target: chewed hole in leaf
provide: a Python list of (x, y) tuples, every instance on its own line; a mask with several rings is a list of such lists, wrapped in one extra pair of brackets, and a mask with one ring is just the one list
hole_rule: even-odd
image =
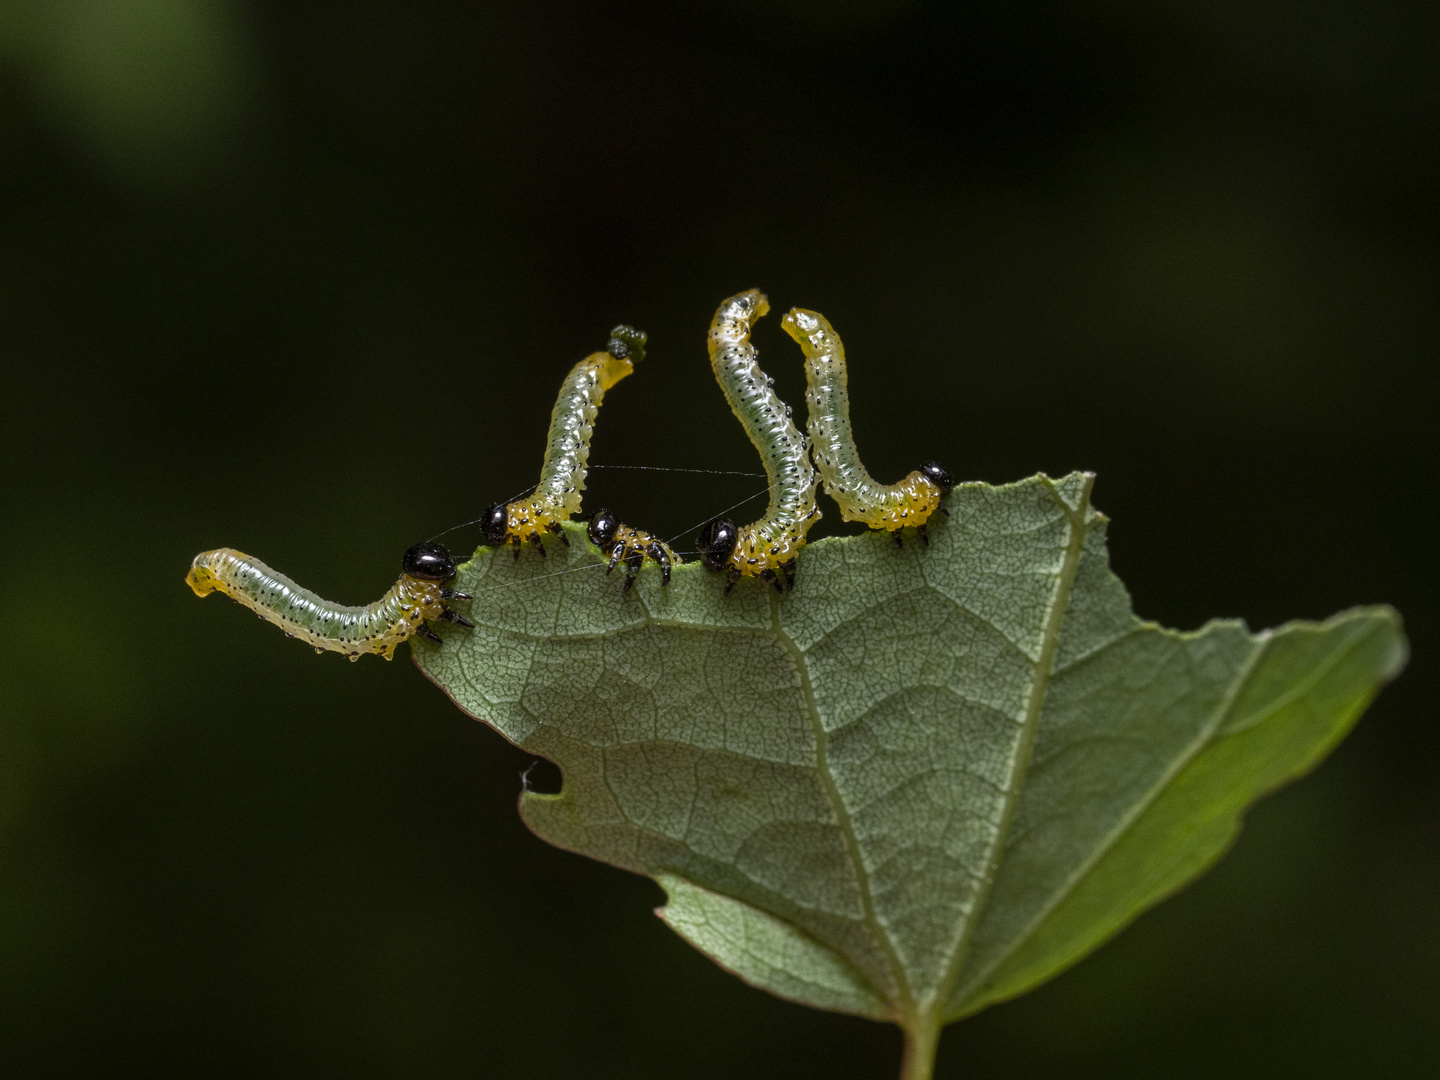
[(535, 758), (521, 774), (521, 785), (524, 792), (540, 795), (552, 795), (560, 793), (563, 783), (563, 777), (560, 767), (545, 758)]

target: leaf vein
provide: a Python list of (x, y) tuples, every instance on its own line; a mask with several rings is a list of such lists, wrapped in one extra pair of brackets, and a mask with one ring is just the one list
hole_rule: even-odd
[(970, 980), (969, 987), (976, 988), (1015, 953), (1039, 928), (1048, 917), (1138, 820), (1183, 769), (1213, 740), (1259, 664), (1274, 637), (1267, 631), (1260, 635), (1258, 644), (1234, 678), (1208, 722), (1181, 754), (1175, 757), (1170, 766), (1121, 818), (1086, 860), (1076, 867), (1053, 896), (1009, 946), (990, 964)]

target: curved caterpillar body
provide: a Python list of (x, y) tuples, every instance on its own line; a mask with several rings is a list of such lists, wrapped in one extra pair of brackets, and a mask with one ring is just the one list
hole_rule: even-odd
[(643, 359), (647, 334), (624, 325), (615, 327), (605, 351), (594, 353), (574, 366), (565, 379), (554, 407), (539, 484), (531, 494), (518, 500), (490, 505), (481, 521), (484, 534), (492, 545), (512, 544), (517, 559), (522, 541), (529, 541), (544, 556), (541, 533), (552, 533), (569, 546), (559, 524), (579, 512), (595, 418), (606, 391), (634, 371), (633, 364)]
[(816, 312), (795, 308), (781, 320), (784, 329), (804, 351), (807, 383), (808, 429), (812, 442), (812, 454), (827, 493), (839, 506), (843, 520), (863, 522), (873, 529), (889, 531), (898, 545), (902, 543), (900, 529), (912, 525), (927, 546), (926, 522), (936, 510), (949, 514), (940, 503), (954, 483), (949, 472), (932, 460), (894, 484), (884, 486), (873, 479), (860, 461), (850, 426), (845, 355), (841, 339), (825, 318)]
[(768, 299), (755, 288), (724, 301), (716, 312), (707, 338), (712, 367), (732, 409), (761, 456), (770, 485), (770, 502), (764, 517), (742, 528), (729, 519), (716, 519), (703, 526), (697, 540), (706, 566), (713, 571), (729, 570), (726, 594), (741, 576), (758, 576), (783, 591), (777, 571), (784, 575), (785, 587), (793, 588), (796, 555), (805, 542), (806, 532), (822, 516), (815, 499), (817, 477), (808, 452), (808, 440), (794, 427), (789, 410), (772, 391), (771, 382), (758, 365), (749, 334), (754, 321), (769, 311)]
[(416, 633), (436, 643), (442, 641), (426, 624), (426, 620), (441, 620), (472, 628), (474, 624), (446, 608), (446, 601), (472, 598), (442, 586), (456, 574), (456, 565), (448, 550), (436, 542), (415, 545), (404, 554), (402, 576), (384, 596), (368, 606), (344, 606), (328, 602), (256, 559), (226, 547), (196, 556), (185, 581), (199, 597), (218, 591), (253, 610), (261, 618), (311, 645), (317, 652), (330, 651), (342, 653), (357, 661), (363, 653), (376, 653), (390, 660), (397, 645)]
[(627, 570), (622, 592), (629, 592), (644, 561), (648, 558), (660, 567), (662, 587), (669, 585), (672, 565), (682, 561), (665, 542), (642, 530), (638, 530), (620, 522), (609, 509), (601, 508), (592, 519), (588, 531), (590, 540), (604, 553), (610, 556), (606, 572), (611, 573), (620, 561), (624, 560)]

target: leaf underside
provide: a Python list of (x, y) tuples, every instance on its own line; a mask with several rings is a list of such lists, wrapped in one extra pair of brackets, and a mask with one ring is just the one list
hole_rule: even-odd
[(948, 496), (949, 518), (931, 522), (929, 548), (876, 533), (814, 542), (801, 553), (795, 591), (782, 597), (752, 578), (722, 598), (723, 580), (694, 564), (678, 568), (668, 589), (648, 564), (627, 596), (576, 525), (546, 559), (483, 548), (459, 572), (475, 631), (446, 628), (444, 648), (415, 640), (416, 663), (465, 710), (565, 772), (560, 794), (523, 796), (523, 818), (545, 841), (657, 879), (669, 897), (660, 914), (679, 935), (750, 983), (797, 1002), (884, 1020), (955, 1019), (1031, 988), (1078, 960), (1146, 908), (1199, 874), (1231, 844), (1247, 804), (1316, 764), (1407, 658), (1397, 614), (1375, 607), (1253, 635), (1237, 620), (1179, 634), (1139, 620), (1106, 558), (1104, 517), (1091, 508), (1089, 474), (1004, 485), (963, 484)]

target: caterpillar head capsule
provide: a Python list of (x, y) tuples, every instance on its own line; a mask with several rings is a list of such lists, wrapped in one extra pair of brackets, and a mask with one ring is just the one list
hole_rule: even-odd
[(506, 543), (509, 534), (508, 513), (508, 505), (504, 503), (496, 503), (487, 508), (481, 520), (481, 529), (486, 539), (493, 545), (498, 547)]
[(417, 544), (408, 549), (403, 556), (402, 563), (403, 573), (419, 580), (439, 582), (448, 581), (456, 575), (456, 564), (448, 549), (438, 543), (432, 541)]
[(607, 550), (614, 545), (621, 524), (612, 511), (607, 508), (602, 508), (596, 512), (589, 525), (588, 532), (589, 538), (595, 545), (603, 550)]
[(920, 471), (927, 478), (938, 488), (942, 494), (948, 494), (953, 485), (953, 477), (948, 471), (936, 461), (929, 461), (922, 465)]
[(697, 536), (697, 547), (701, 550), (703, 564), (709, 569), (717, 572), (726, 569), (738, 541), (738, 529), (734, 521), (724, 518), (718, 518), (711, 521), (702, 526)]

